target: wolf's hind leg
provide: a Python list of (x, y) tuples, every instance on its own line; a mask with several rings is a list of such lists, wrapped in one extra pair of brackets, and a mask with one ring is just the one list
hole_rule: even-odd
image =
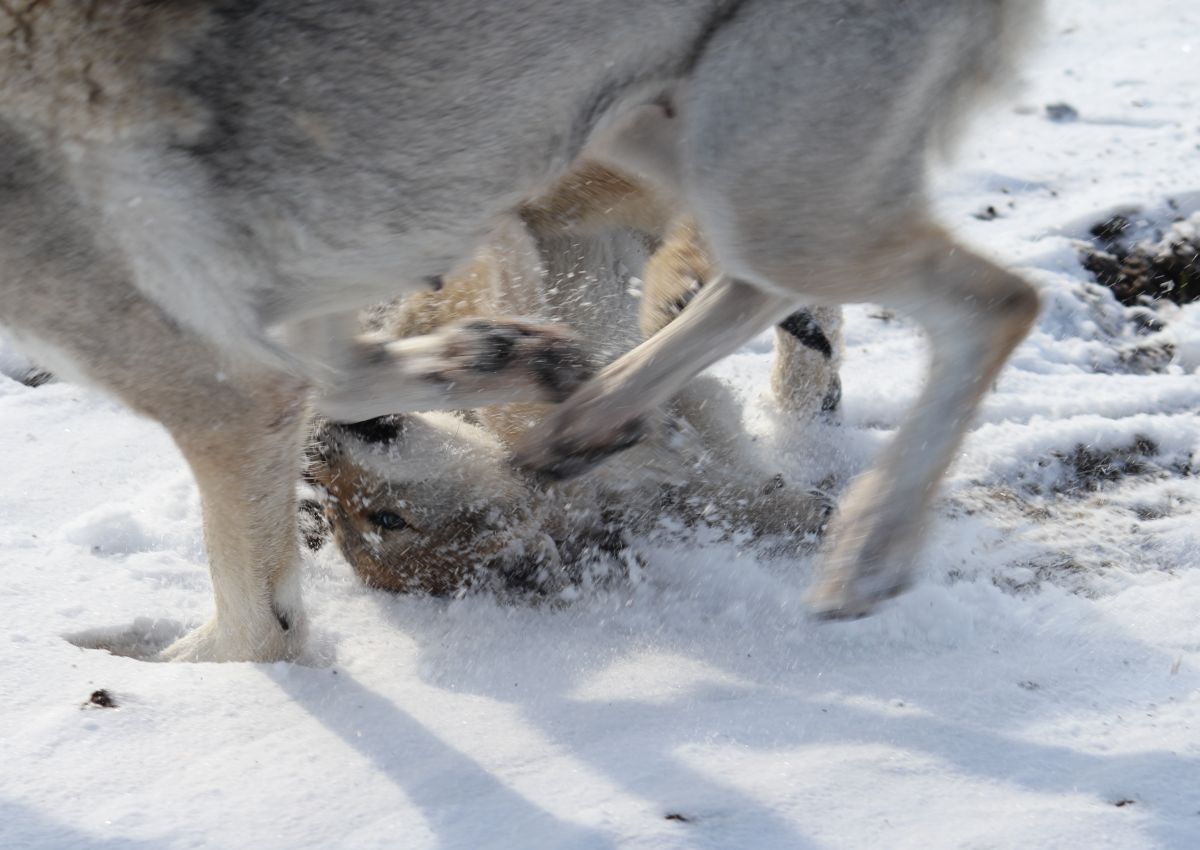
[(981, 397), (1032, 324), (1038, 309), (1038, 296), (1026, 282), (939, 234), (932, 236), (922, 259), (903, 271), (911, 282), (887, 300), (901, 308), (920, 307), (918, 315), (931, 333), (932, 360), (924, 390), (900, 430), (872, 470), (857, 478), (843, 500), (810, 602), (816, 614), (829, 617), (854, 617), (868, 612), (875, 603), (903, 591), (909, 585), (926, 515), (939, 481), (955, 455)]
[[(798, 420), (804, 421), (819, 413), (834, 414), (840, 407), (841, 393), (840, 368), (842, 356), (842, 310), (840, 306), (816, 305), (798, 309), (777, 325), (774, 357), (770, 378), (772, 392), (781, 408)], [(645, 275), (645, 291), (640, 307), (639, 322), (645, 338), (652, 336), (676, 318), (701, 289), (720, 274), (695, 220), (686, 216), (675, 222), (647, 264)]]

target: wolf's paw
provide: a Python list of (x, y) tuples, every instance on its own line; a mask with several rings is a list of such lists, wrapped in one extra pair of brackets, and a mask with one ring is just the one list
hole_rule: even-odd
[(423, 366), (425, 379), (451, 386), (456, 393), (478, 392), (486, 394), (502, 389), (510, 390), (523, 399), (556, 402), (563, 401), (592, 374), (588, 359), (574, 334), (559, 326), (508, 319), (471, 319), (450, 326), (434, 335), (440, 339), (440, 351), (432, 352)]
[(806, 597), (813, 615), (821, 619), (850, 619), (866, 616), (879, 604), (904, 592), (912, 584), (914, 556), (918, 538), (918, 520), (900, 504), (865, 509), (852, 493), (845, 513), (839, 521), (835, 521), (829, 535), (830, 544), (821, 562), (817, 581)]
[(257, 662), (264, 663), (299, 660), (304, 650), (305, 632), (302, 622), (290, 623), (285, 631), (278, 622), (269, 627), (245, 631), (223, 628), (220, 622), (216, 618), (180, 638), (157, 654), (154, 660), (174, 662)]
[(477, 407), (520, 402), (559, 402), (568, 396), (590, 376), (592, 369), (581, 345), (569, 330), (557, 326), (512, 319), (471, 319), (448, 326), (434, 333), (396, 340), (373, 334), (359, 338), (336, 379), (329, 382), (318, 405), (331, 421), (358, 422), (404, 411)]
[(884, 572), (872, 572), (842, 576), (842, 570), (826, 570), (818, 582), (808, 593), (807, 602), (813, 617), (823, 620), (838, 620), (855, 619), (867, 616), (881, 603), (897, 596), (906, 591), (911, 586), (911, 576), (907, 573), (888, 574)]
[(575, 477), (593, 468), (609, 457), (644, 442), (653, 429), (647, 416), (606, 424), (578, 416), (580, 411), (569, 402), (524, 437), (514, 456), (514, 463), (549, 481), (561, 481)]

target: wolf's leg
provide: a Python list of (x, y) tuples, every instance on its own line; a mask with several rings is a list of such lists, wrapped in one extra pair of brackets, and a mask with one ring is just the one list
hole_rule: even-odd
[(94, 238), (87, 229), (88, 211), (74, 205), (75, 192), (58, 190), (32, 149), (5, 139), (5, 153), (15, 163), (3, 180), (6, 215), (0, 215), (0, 321), (41, 350), (58, 373), (106, 388), (136, 411), (163, 424), (175, 440), (195, 474), (203, 505), (205, 534), (216, 604), (213, 620), (164, 651), (163, 658), (214, 661), (272, 661), (298, 657), (304, 645), (305, 624), (298, 579), (299, 552), (294, 486), (300, 475), (300, 435), (304, 426), (306, 388), (299, 379), (223, 355), (133, 286), (126, 262), (104, 239)]
[(910, 582), (928, 508), (941, 477), (955, 455), (981, 397), (1037, 317), (1038, 296), (1025, 282), (944, 236), (931, 236), (921, 259), (909, 269), (910, 283), (885, 301), (905, 310), (920, 307), (916, 314), (930, 332), (932, 359), (923, 393), (875, 467), (855, 481), (847, 493), (810, 600), (815, 611), (825, 616), (856, 616), (868, 612), (876, 602), (902, 591)]
[[(777, 325), (775, 351), (771, 374), (771, 388), (781, 408), (803, 422), (818, 412), (831, 414), (839, 408), (841, 395), (840, 368), (842, 352), (842, 310), (835, 306), (812, 306), (797, 310)], [(644, 337), (650, 337), (676, 318), (706, 283), (717, 277), (717, 271), (697, 224), (690, 217), (676, 221), (646, 266), (644, 295), (641, 302), (639, 320)]]
[[(295, 487), (307, 414), (305, 389), (288, 376), (273, 373), (239, 377), (232, 391), (206, 397), (203, 416), (188, 415), (187, 407), (178, 407), (162, 417), (194, 472), (202, 499), (205, 538), (215, 594), (215, 616), (206, 624), (161, 652), (162, 659), (182, 661), (264, 661), (296, 659), (304, 648), (307, 629), (302, 605), (298, 565), (300, 560)], [(204, 388), (194, 387), (199, 397)]]
[[(888, 50), (880, 49), (881, 30), (864, 23), (785, 6), (743, 8), (714, 34), (681, 98), (679, 146), (684, 194), (724, 271), (764, 289), (807, 303), (831, 305), (872, 300), (911, 314), (928, 327), (934, 352), (924, 393), (875, 468), (852, 485), (833, 528), (812, 601), (817, 612), (830, 616), (856, 616), (908, 585), (931, 501), (985, 390), (1035, 319), (1038, 296), (1025, 282), (953, 241), (932, 223), (925, 198), (927, 153), (938, 132), (952, 127), (974, 86), (1003, 66), (997, 47), (1016, 5), (955, 8), (944, 17), (913, 16), (911, 29), (887, 34)], [(794, 74), (778, 74), (780, 56), (793, 57), (804, 69)], [(839, 51), (803, 52), (836, 35)], [(795, 27), (781, 24), (789, 14)]]
[(806, 421), (818, 413), (833, 414), (839, 410), (841, 398), (840, 368), (842, 353), (842, 309), (836, 306), (813, 306), (796, 311), (776, 326), (774, 356), (770, 378), (771, 389), (780, 407), (799, 421)]
[(202, 501), (205, 540), (215, 600), (215, 612), (210, 621), (161, 652), (161, 659), (183, 661), (272, 661), (297, 659), (305, 647), (307, 630), (301, 595), (299, 571), (300, 556), (295, 484), (300, 474), (301, 444), (307, 416), (306, 387), (294, 377), (275, 372), (235, 370), (224, 364), (204, 344), (158, 332), (153, 319), (127, 331), (137, 337), (141, 357), (120, 364), (108, 363), (102, 377), (134, 409), (158, 419), (171, 434), (194, 473)]
[(645, 435), (645, 414), (673, 398), (691, 378), (783, 317), (794, 307), (794, 299), (766, 292), (737, 280), (723, 277), (701, 290), (677, 319), (599, 373), (550, 415), (522, 441), (516, 461), (552, 478), (569, 478), (596, 464), (609, 455), (641, 440)]
[(909, 584), (930, 504), (940, 480), (960, 444), (981, 397), (1034, 320), (1038, 305), (1037, 295), (1025, 282), (959, 245), (920, 215), (858, 245), (852, 255), (834, 251), (836, 262), (815, 262), (795, 252), (793, 239), (770, 240), (770, 228), (763, 222), (752, 251), (737, 251), (741, 257), (755, 257), (740, 268), (745, 274), (771, 281), (773, 288), (818, 295), (829, 300), (871, 300), (911, 313), (929, 329), (933, 358), (924, 392), (875, 468), (853, 483), (830, 530), (829, 542), (811, 598), (813, 608), (822, 616), (843, 617), (864, 615), (877, 603), (904, 590)]
[(305, 386), (296, 379), (282, 373), (241, 370), (217, 355), (210, 346), (180, 328), (117, 275), (107, 276), (100, 262), (89, 267), (90, 275), (54, 274), (53, 263), (30, 271), (40, 282), (40, 296), (16, 307), (14, 323), (22, 332), (68, 356), (63, 369), (112, 391), (133, 409), (162, 423), (176, 441), (196, 478), (203, 506), (204, 531), (215, 598), (215, 616), (206, 624), (162, 652), (163, 659), (197, 661), (272, 661), (296, 658), (304, 648), (306, 627), (300, 592), (295, 484), (300, 474), (301, 436), (305, 422)]
[(585, 354), (569, 331), (555, 326), (514, 319), (472, 318), (453, 323), (433, 333), (396, 340), (386, 334), (344, 335), (345, 345), (322, 343), (321, 360), (334, 368), (325, 378), (326, 389), (317, 402), (320, 410), (334, 421), (357, 422), (399, 412), (434, 409), (469, 408), (517, 402), (561, 401), (592, 373)]

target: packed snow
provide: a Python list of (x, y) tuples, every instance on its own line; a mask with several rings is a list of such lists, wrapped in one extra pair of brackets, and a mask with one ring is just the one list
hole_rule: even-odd
[[(212, 604), (195, 486), (166, 433), (96, 391), (61, 381), (31, 388), (16, 380), (30, 365), (0, 342), (0, 444), (5, 462), (0, 497), (0, 742), (0, 848), (66, 848), (632, 848), (1200, 848), (1200, 305), (1162, 305), (1148, 331), (1082, 268), (1079, 255), (1092, 225), (1119, 211), (1145, 239), (1200, 224), (1200, 5), (1169, 0), (1054, 0), (1045, 42), (1027, 66), (1021, 91), (981, 115), (935, 183), (942, 219), (967, 241), (1024, 273), (1043, 292), (1043, 316), (988, 398), (943, 490), (916, 588), (866, 620), (822, 625), (806, 619), (802, 602), (813, 561), (706, 530), (684, 540), (643, 540), (644, 567), (628, 580), (560, 607), (506, 604), (484, 595), (450, 601), (392, 596), (364, 588), (330, 545), (305, 560), (304, 581), (318, 665), (157, 665), (78, 647), (136, 624), (155, 640), (207, 619)], [(843, 423), (792, 431), (766, 398), (770, 334), (713, 369), (739, 392), (759, 449), (795, 475), (845, 484), (889, 438), (921, 382), (925, 344), (912, 321), (863, 305), (847, 311)]]

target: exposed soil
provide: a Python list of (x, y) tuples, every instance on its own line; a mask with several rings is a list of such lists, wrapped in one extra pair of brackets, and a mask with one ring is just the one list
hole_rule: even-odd
[(1083, 250), (1081, 259), (1084, 266), (1100, 284), (1111, 290), (1118, 301), (1129, 307), (1150, 306), (1165, 299), (1180, 305), (1200, 299), (1200, 239), (1194, 226), (1180, 221), (1158, 241), (1146, 240), (1131, 243), (1127, 238), (1133, 224), (1126, 216), (1115, 215), (1096, 224), (1090, 230), (1094, 246)]
[(1150, 439), (1138, 436), (1130, 445), (1105, 450), (1079, 443), (1068, 453), (1054, 453), (1054, 457), (1062, 462), (1069, 472), (1054, 490), (1065, 495), (1095, 492), (1105, 483), (1117, 481), (1128, 476), (1149, 474), (1159, 468), (1147, 460), (1159, 454), (1158, 446)]

